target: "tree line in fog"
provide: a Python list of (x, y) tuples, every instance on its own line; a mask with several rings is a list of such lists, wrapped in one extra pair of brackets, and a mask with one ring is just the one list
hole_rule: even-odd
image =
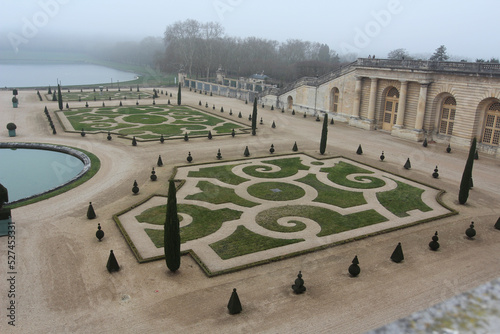
[(294, 39), (290, 39), (284, 42), (255, 37), (239, 38), (226, 35), (222, 26), (215, 22), (202, 23), (190, 19), (171, 24), (166, 28), (163, 40), (166, 50), (157, 63), (164, 72), (176, 72), (182, 69), (191, 77), (202, 78), (206, 79), (214, 76), (218, 68), (222, 67), (230, 77), (248, 76), (257, 73), (263, 73), (277, 81), (289, 81), (304, 76), (315, 76), (324, 74), (339, 66), (340, 60), (338, 55), (325, 44)]

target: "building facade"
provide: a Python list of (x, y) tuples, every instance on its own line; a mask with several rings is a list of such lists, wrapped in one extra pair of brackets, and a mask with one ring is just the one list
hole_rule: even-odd
[(384, 131), (393, 136), (418, 141), (426, 139), (458, 146), (468, 147), (475, 136), (478, 140), (478, 150), (500, 157), (499, 143), (500, 139), (500, 64), (459, 62), (443, 62), (411, 60), (359, 59), (354, 62), (324, 76), (317, 78), (303, 78), (281, 89), (269, 89), (261, 95), (262, 103), (285, 109), (314, 114), (327, 113), (336, 120), (345, 122), (352, 126), (370, 130)]

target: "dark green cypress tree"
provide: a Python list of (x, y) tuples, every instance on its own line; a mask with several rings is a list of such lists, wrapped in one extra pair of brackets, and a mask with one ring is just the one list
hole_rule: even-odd
[(257, 99), (255, 96), (254, 100), (252, 116), (252, 135), (255, 135), (256, 133), (257, 115)]
[(62, 110), (63, 110), (63, 103), (61, 89), (60, 85), (58, 83), (58, 101), (59, 109)]
[(169, 180), (169, 185), (167, 205), (165, 225), (164, 226), (164, 248), (167, 267), (168, 267), (170, 271), (174, 272), (178, 270), (180, 266), (180, 238), (179, 221), (177, 211), (176, 190), (174, 180)]
[(180, 107), (181, 103), (181, 83), (179, 82), (178, 88), (177, 103)]
[(467, 161), (465, 166), (460, 185), (459, 196), (459, 203), (464, 204), (466, 203), (469, 195), (469, 191), (471, 187), (472, 173), (475, 151), (476, 153), (476, 137), (474, 137), (471, 145)]
[(325, 113), (322, 131), (321, 135), (320, 146), (320, 154), (324, 154), (326, 149), (327, 143), (328, 125), (328, 115)]

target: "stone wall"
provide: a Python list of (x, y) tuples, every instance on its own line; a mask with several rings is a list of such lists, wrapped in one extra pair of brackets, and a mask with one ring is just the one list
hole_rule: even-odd
[[(387, 131), (393, 136), (420, 141), (426, 138), (445, 143), (467, 147), (474, 136), (481, 140), (486, 110), (491, 103), (500, 101), (500, 64), (465, 63), (371, 59), (358, 59), (358, 61), (320, 78), (303, 78), (279, 90), (268, 91), (260, 98), (265, 105), (278, 104), (288, 110), (289, 97), (293, 102), (292, 108), (297, 112), (313, 114), (327, 112), (336, 120), (346, 122), (351, 125), (369, 130), (382, 130), (386, 94), (393, 86), (401, 93), (397, 115), (404, 115), (402, 124), (392, 126), (392, 130)], [(439, 133), (439, 127), (443, 100), (452, 95), (457, 104), (452, 136)], [(479, 143), (479, 149), (484, 152), (497, 155), (498, 147)], [(337, 112), (333, 112), (333, 96), (332, 91), (336, 87), (339, 91), (339, 98)], [(406, 89), (406, 107), (402, 106), (401, 99), (403, 82)], [(360, 90), (356, 93), (356, 84), (359, 79)], [(370, 93), (375, 86), (374, 94)]]

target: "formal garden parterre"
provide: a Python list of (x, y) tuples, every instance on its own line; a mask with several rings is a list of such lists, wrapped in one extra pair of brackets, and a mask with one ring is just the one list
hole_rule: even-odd
[(185, 106), (161, 105), (95, 107), (71, 109), (58, 113), (63, 124), (68, 131), (80, 131), (84, 129), (87, 133), (108, 131), (117, 135), (130, 138), (134, 136), (139, 140), (150, 140), (159, 139), (163, 134), (163, 138), (179, 138), (187, 134), (189, 137), (196, 136), (207, 136), (210, 131), (212, 135), (229, 135), (233, 129), (238, 132), (244, 131), (246, 127), (244, 125), (228, 119), (216, 116)]
[[(304, 154), (250, 159), (178, 167), (175, 178), (184, 182), (177, 192), (178, 210), (180, 220), (181, 250), (185, 253), (190, 252), (208, 275), (214, 275), (296, 255), (337, 244), (443, 217), (455, 213), (440, 204), (439, 198), (442, 191), (360, 163), (341, 157), (320, 160)], [(115, 219), (126, 236), (139, 261), (147, 261), (163, 257), (163, 228), (166, 210), (166, 197), (154, 196), (129, 211), (119, 214)]]

